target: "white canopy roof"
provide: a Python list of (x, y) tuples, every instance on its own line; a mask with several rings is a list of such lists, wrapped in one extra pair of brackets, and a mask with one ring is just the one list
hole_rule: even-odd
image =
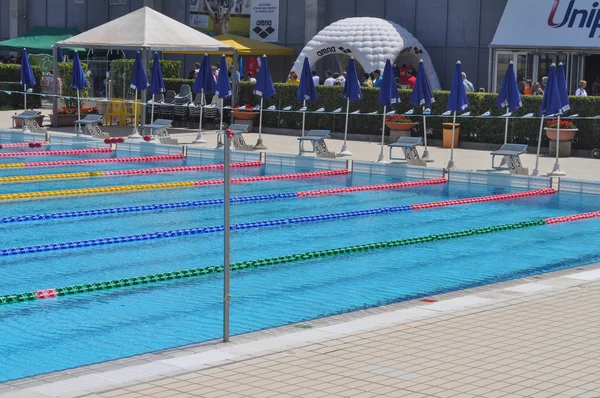
[(144, 7), (133, 12), (78, 35), (56, 43), (59, 47), (74, 47), (110, 49), (144, 50), (160, 51), (164, 50), (175, 51), (230, 51), (234, 49), (217, 40), (148, 7)]
[(598, 50), (600, 46), (600, 23), (598, 5), (597, 0), (581, 0), (576, 2), (556, 0), (552, 1), (546, 0), (508, 0), (505, 10), (491, 45), (492, 47), (513, 48), (540, 48), (573, 49), (583, 50), (592, 49)]

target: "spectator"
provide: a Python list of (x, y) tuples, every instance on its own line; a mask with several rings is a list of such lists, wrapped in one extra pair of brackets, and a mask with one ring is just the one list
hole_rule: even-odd
[(289, 76), (287, 82), (289, 84), (299, 84), (300, 82), (298, 76), (298, 75), (296, 72), (292, 71)]
[(535, 82), (532, 87), (532, 93), (533, 95), (542, 96), (544, 95), (544, 92), (539, 82)]
[(366, 87), (373, 87), (373, 84), (368, 73), (365, 73), (362, 75), (361, 86)]
[(467, 76), (465, 72), (462, 72), (462, 76), (464, 88), (465, 88), (465, 92), (474, 92), (474, 86), (467, 78)]
[(592, 88), (594, 97), (600, 95), (600, 76), (597, 76), (595, 82), (594, 81)]
[(200, 63), (196, 62), (194, 65), (194, 69), (191, 70), (188, 75), (188, 79), (195, 79), (197, 74), (199, 73), (200, 65)]
[(312, 71), (312, 76), (315, 87), (316, 86), (320, 84), (320, 79), (317, 74), (317, 71), (315, 70)]
[(415, 86), (416, 82), (415, 71), (411, 70), (407, 73), (409, 74), (408, 83), (408, 88), (413, 89)]
[(218, 72), (218, 67), (214, 66), (211, 67), (211, 72), (213, 77), (216, 83), (217, 80)]
[(575, 95), (578, 96), (587, 97), (587, 90), (586, 92), (587, 83), (585, 80), (581, 80), (579, 83), (579, 87), (576, 91)]
[(407, 65), (405, 64), (404, 63), (400, 69), (399, 78), (399, 83), (401, 88), (408, 88), (409, 82), (408, 84), (409, 74), (409, 69)]
[(401, 78), (397, 77), (395, 79), (397, 89), (399, 89), (403, 88), (400, 83), (400, 79)]
[(381, 71), (379, 69), (375, 69), (377, 70), (373, 71), (373, 86), (377, 88), (380, 88), (382, 83)]
[(544, 89), (545, 89), (547, 82), (548, 77), (546, 76), (544, 76), (541, 81), (541, 88)]
[(253, 77), (253, 73), (252, 72), (248, 72), (247, 74), (247, 78), (250, 83), (256, 84), (256, 79)]
[(523, 94), (526, 95), (532, 95), (532, 86), (531, 81), (527, 80), (529, 81), (525, 81), (524, 85)]
[(348, 73), (344, 71), (344, 73), (343, 71), (339, 78), (340, 81), (342, 86), (345, 86), (347, 74)]
[(335, 79), (333, 79), (332, 74), (330, 70), (327, 70), (325, 74), (326, 80), (325, 78), (324, 85), (327, 86), (333, 86), (335, 82)]
[(482, 87), (482, 88), (479, 89), (480, 94), (481, 93), (485, 93), (486, 91), (486, 89)]
[[(233, 82), (232, 78), (233, 70), (233, 65), (232, 65), (228, 67), (228, 76), (230, 80), (231, 81)], [(241, 77), (239, 70), (237, 71), (236, 72), (236, 82), (239, 82)]]

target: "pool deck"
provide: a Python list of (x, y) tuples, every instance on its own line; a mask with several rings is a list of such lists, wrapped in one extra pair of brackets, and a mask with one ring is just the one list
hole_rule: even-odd
[[(329, 397), (465, 397), (572, 397), (587, 398), (600, 397), (600, 263), (431, 297), (429, 302), (415, 300), (232, 337), (230, 343), (208, 342), (0, 384), (0, 398), (19, 397), (206, 397)], [(559, 162), (570, 178), (600, 181), (600, 159), (566, 158)], [(490, 152), (458, 149), (455, 153), (455, 162), (460, 169), (489, 170), (491, 159)], [(296, 154), (298, 144), (294, 137), (263, 135), (270, 152)], [(380, 147), (374, 143), (348, 141), (348, 145), (356, 160), (376, 160)], [(431, 147), (430, 152), (436, 161), (432, 166), (446, 167), (450, 150)], [(542, 175), (552, 170), (553, 158), (542, 157), (539, 165)], [(523, 164), (533, 170), (535, 155), (522, 155)], [(176, 134), (182, 143), (191, 142), (196, 134)], [(209, 132), (206, 147), (214, 148), (217, 137)], [(329, 139), (330, 149), (338, 149), (342, 141)], [(0, 124), (11, 125), (5, 121), (7, 112), (0, 112)], [(257, 134), (248, 134), (248, 141), (256, 142)]]
[(228, 397), (329, 397), (452, 397), (463, 398), (480, 397), (585, 398), (600, 397), (600, 264), (587, 266), (430, 297), (430, 303), (416, 300), (233, 337), (230, 343), (211, 342), (129, 358), (7, 383), (0, 385), (0, 397), (156, 397)]

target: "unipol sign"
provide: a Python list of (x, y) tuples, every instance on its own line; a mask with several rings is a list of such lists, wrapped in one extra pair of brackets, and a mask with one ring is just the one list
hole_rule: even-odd
[(578, 5), (576, 0), (570, 0), (567, 9), (561, 13), (558, 12), (562, 0), (555, 0), (548, 19), (548, 26), (555, 28), (570, 28), (585, 29), (590, 32), (588, 38), (598, 37), (595, 35), (600, 27), (600, 10), (597, 8), (600, 6), (600, 2), (596, 1), (591, 4), (584, 4)]
[(570, 49), (577, 51), (588, 49), (598, 50), (600, 46), (600, 0), (508, 0), (501, 20), (491, 45), (495, 47), (510, 49), (528, 48), (534, 50), (539, 48)]

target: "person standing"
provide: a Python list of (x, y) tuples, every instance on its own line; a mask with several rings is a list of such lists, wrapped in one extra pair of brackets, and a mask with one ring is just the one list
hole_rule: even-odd
[(343, 88), (345, 86), (346, 80), (347, 72), (342, 72), (342, 73), (339, 77), (340, 82)]
[(587, 83), (585, 80), (581, 80), (579, 83), (579, 87), (576, 91), (575, 95), (578, 96), (587, 97), (587, 90), (586, 92)]
[(316, 70), (313, 70), (312, 73), (313, 82), (315, 86), (319, 85), (320, 83), (320, 79), (318, 75)]
[(373, 81), (373, 86), (377, 88), (380, 88), (382, 83), (381, 71), (378, 69), (376, 69), (373, 73), (374, 80)]
[(372, 82), (370, 79), (370, 75), (367, 73), (365, 73), (362, 75), (361, 86), (365, 87), (369, 87), (371, 88), (373, 87), (373, 83)]
[(407, 73), (409, 74), (408, 83), (408, 87), (409, 89), (413, 89), (415, 87), (416, 81), (415, 72), (412, 70), (411, 70)]
[(462, 72), (462, 74), (463, 84), (466, 92), (474, 92), (474, 86), (467, 78), (467, 76), (465, 72)]
[(325, 78), (324, 85), (327, 86), (333, 86), (335, 82), (335, 80), (332, 76), (332, 74), (330, 70), (327, 70), (325, 74), (326, 80)]
[(399, 83), (402, 89), (403, 88), (408, 88), (409, 84), (408, 79), (409, 81), (409, 69), (407, 65), (405, 64), (404, 63), (400, 69), (399, 76)]
[(298, 75), (296, 72), (292, 71), (289, 76), (287, 82), (289, 84), (300, 84), (299, 77), (298, 79)]
[(250, 83), (256, 84), (256, 78), (253, 77), (253, 73), (252, 72), (248, 72), (247, 74), (247, 78)]

